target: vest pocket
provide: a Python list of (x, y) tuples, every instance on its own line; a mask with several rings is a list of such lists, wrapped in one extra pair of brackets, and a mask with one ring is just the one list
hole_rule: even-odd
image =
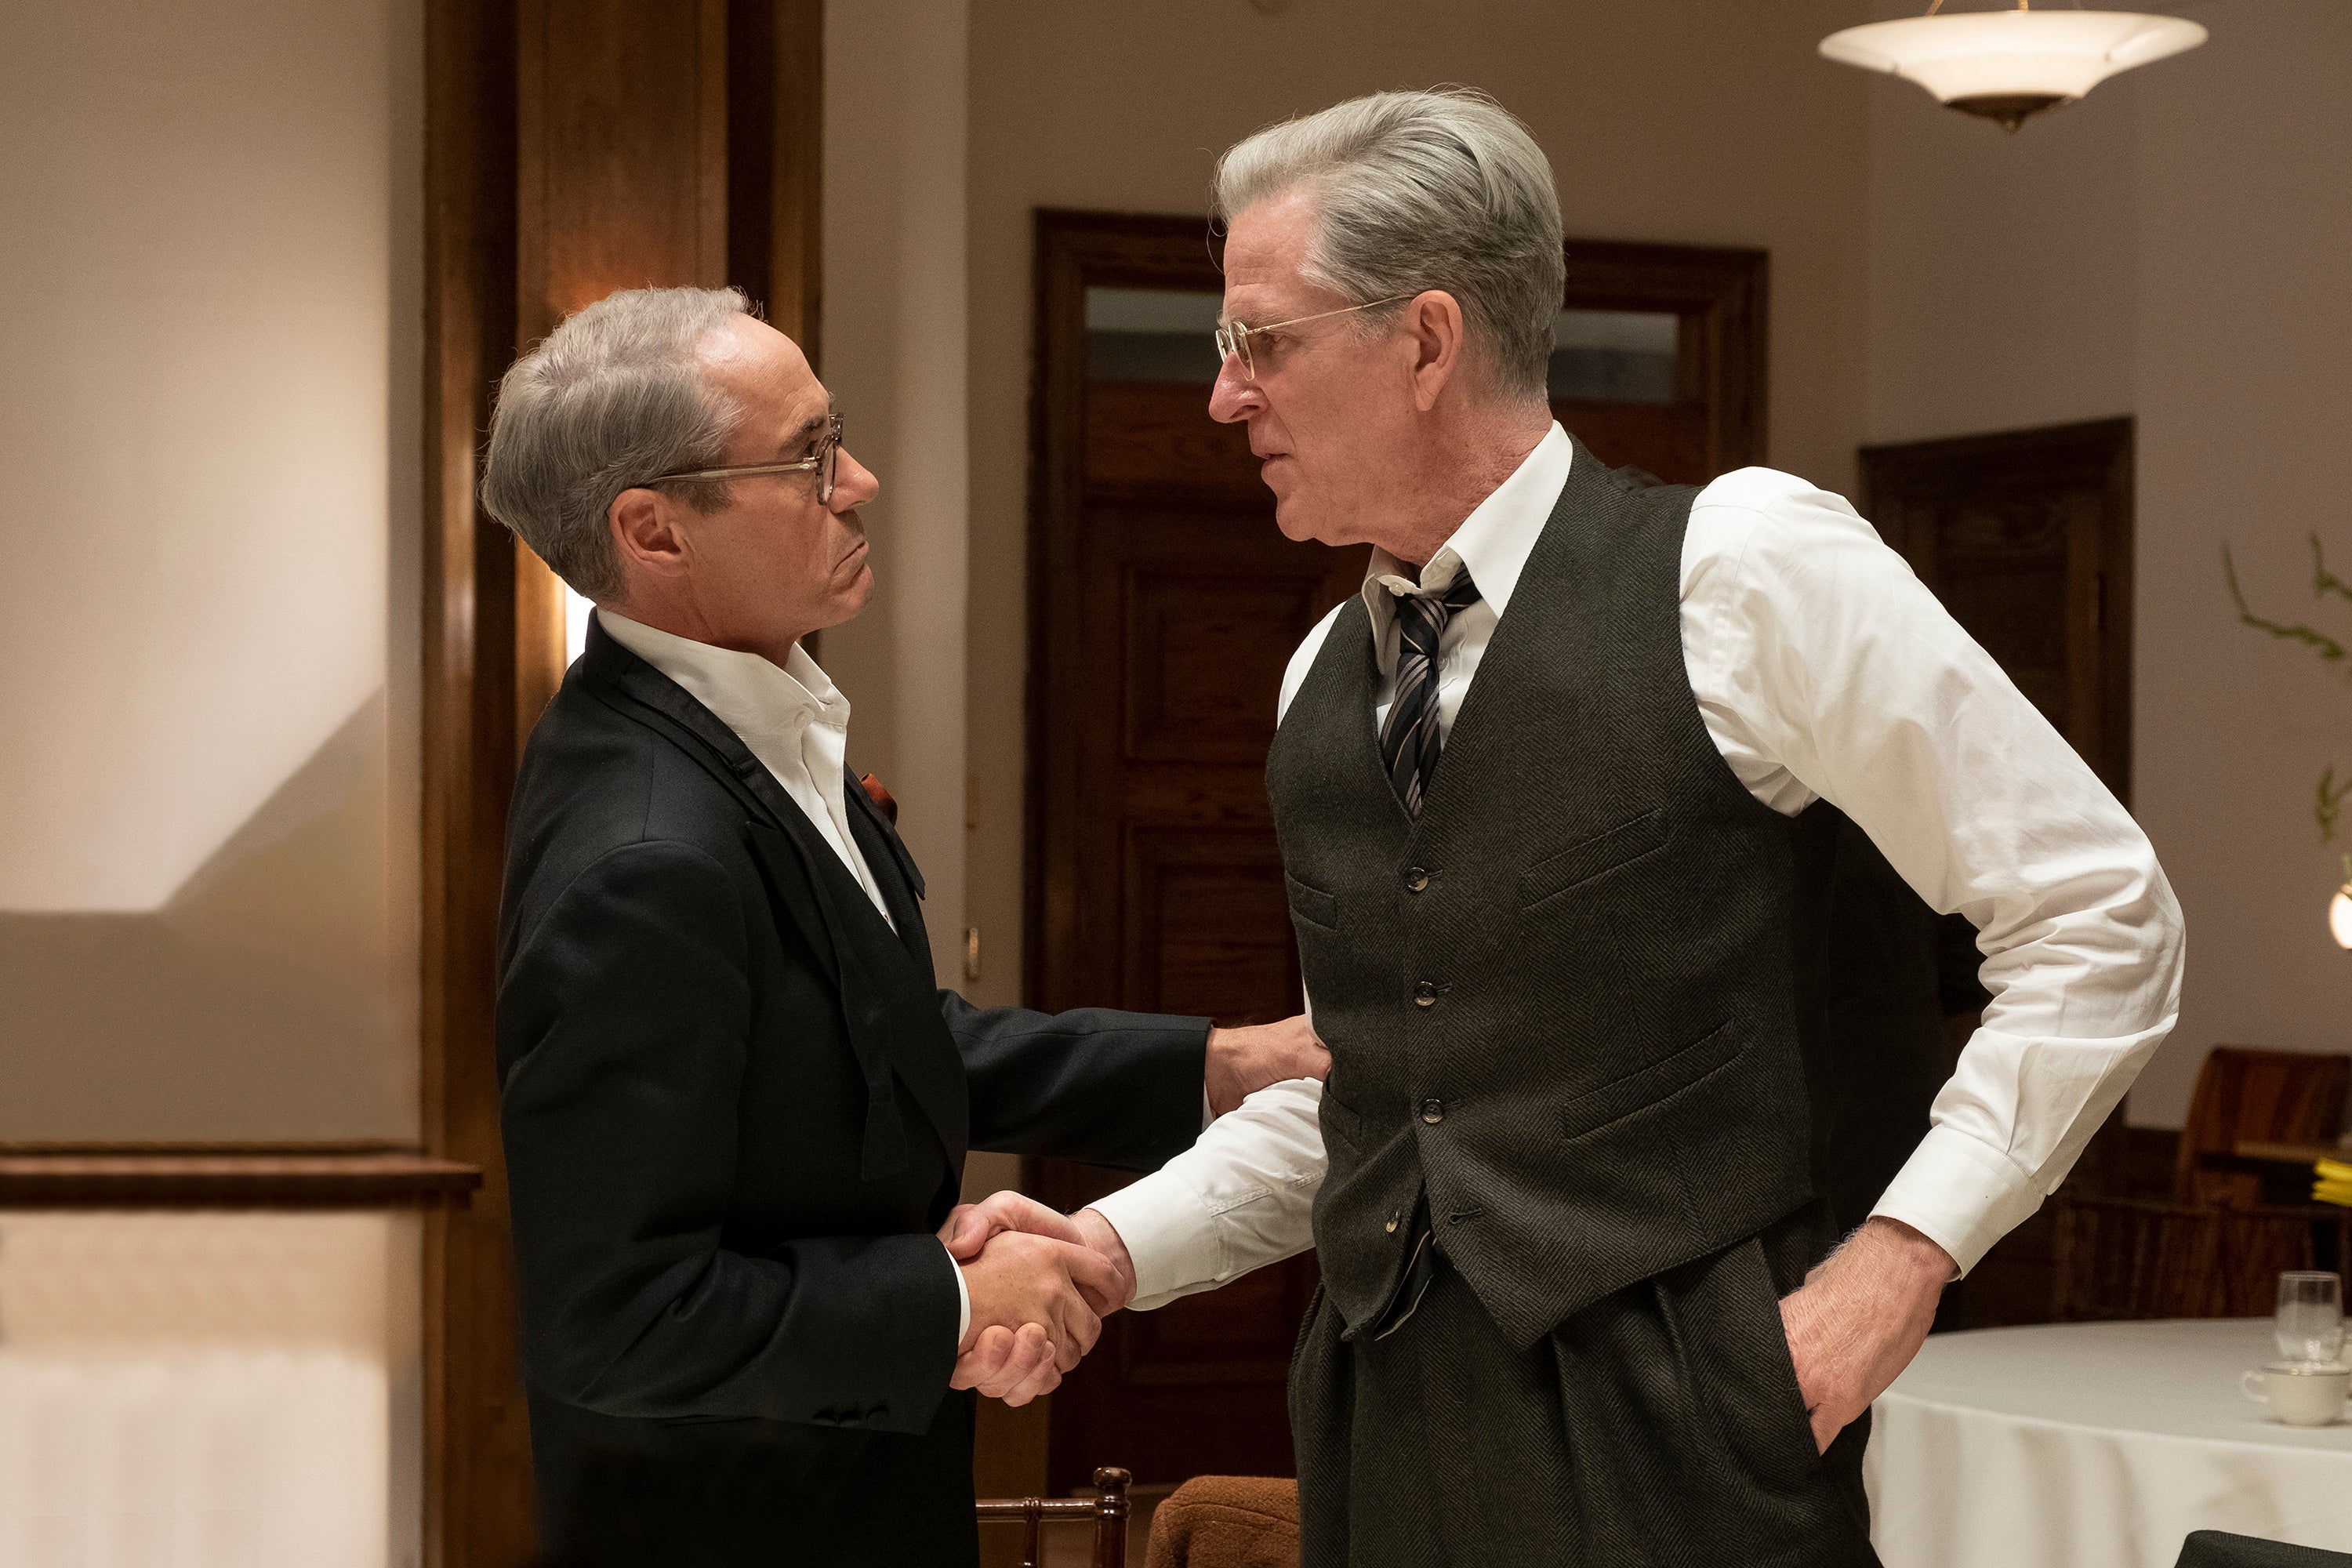
[(1696, 1083), (1737, 1057), (1744, 1047), (1727, 1020), (1695, 1041), (1666, 1057), (1576, 1096), (1558, 1108), (1563, 1134), (1572, 1139), (1596, 1131), (1614, 1121), (1648, 1108)]
[(1671, 823), (1664, 807), (1655, 807), (1639, 816), (1578, 842), (1534, 864), (1522, 873), (1518, 881), (1518, 902), (1523, 912), (1663, 846), (1671, 835)]
[(1286, 872), (1285, 878), (1291, 908), (1295, 917), (1307, 923), (1328, 931), (1336, 931), (1339, 915), (1339, 901), (1332, 894), (1312, 887)]
[(1327, 1138), (1335, 1137), (1358, 1151), (1362, 1148), (1362, 1118), (1360, 1112), (1347, 1106), (1331, 1093), (1327, 1084), (1319, 1102), (1319, 1127)]

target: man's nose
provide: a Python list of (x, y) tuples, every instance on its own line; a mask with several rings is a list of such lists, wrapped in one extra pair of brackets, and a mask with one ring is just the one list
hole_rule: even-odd
[(1238, 354), (1229, 354), (1224, 358), (1211, 394), (1208, 409), (1212, 418), (1223, 423), (1241, 422), (1265, 406), (1263, 393), (1256, 384), (1245, 375)]
[(879, 494), (879, 479), (856, 459), (845, 447), (836, 453), (836, 468), (830, 509), (837, 513), (846, 511), (874, 500)]

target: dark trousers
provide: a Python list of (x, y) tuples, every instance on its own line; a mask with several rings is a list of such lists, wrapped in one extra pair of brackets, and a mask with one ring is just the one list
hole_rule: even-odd
[(1868, 1415), (1846, 1429), (1824, 1456), (1815, 1449), (1776, 1305), (1812, 1259), (1817, 1224), (1794, 1219), (1717, 1254), (1621, 1290), (1583, 1310), (1525, 1352), (1509, 1347), (1460, 1276), (1442, 1264), (1415, 1312), (1385, 1339), (1342, 1341), (1339, 1317), (1322, 1302), (1301, 1336), (1289, 1396), (1298, 1458), (1304, 1568), (1498, 1568), (1507, 1564), (1588, 1564), (1601, 1567), (1875, 1568), (1860, 1474)]

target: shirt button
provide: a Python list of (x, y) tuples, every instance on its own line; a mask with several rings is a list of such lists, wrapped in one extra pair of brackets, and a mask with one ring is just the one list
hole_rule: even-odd
[(1433, 1098), (1423, 1100), (1420, 1110), (1421, 1119), (1426, 1124), (1434, 1125), (1443, 1121), (1444, 1115), (1444, 1109), (1441, 1100)]
[(1408, 890), (1416, 894), (1424, 890), (1428, 885), (1430, 879), (1429, 873), (1423, 868), (1415, 866), (1410, 869), (1405, 878), (1405, 885)]
[(1423, 981), (1416, 984), (1413, 993), (1416, 1005), (1424, 1007), (1433, 1005), (1437, 996), (1437, 987), (1433, 982)]

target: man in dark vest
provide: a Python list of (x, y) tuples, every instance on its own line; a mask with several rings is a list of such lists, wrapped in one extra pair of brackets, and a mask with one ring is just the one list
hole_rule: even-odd
[[(1843, 501), (1784, 473), (1746, 468), (1694, 489), (1616, 473), (1552, 421), (1546, 380), (1563, 289), (1561, 225), (1549, 164), (1519, 122), (1476, 93), (1381, 93), (1262, 132), (1224, 154), (1213, 191), (1228, 235), (1214, 417), (1245, 424), (1286, 536), (1375, 547), (1365, 587), (1312, 631), (1289, 668), (1267, 775), (1313, 1019), (1335, 1058), (1328, 1083), (1263, 1089), (1163, 1170), (1076, 1216), (1139, 1306), (1152, 1306), (1303, 1247), (1312, 1237), (1325, 1284), (1293, 1363), (1292, 1406), (1308, 1565), (1873, 1563), (1860, 1468), (1869, 1405), (1916, 1352), (1943, 1289), (2053, 1189), (2175, 1020), (2181, 945), (2179, 911), (2145, 837), (2061, 738)], [(1811, 1173), (1840, 1152), (1812, 1149), (1798, 981), (1799, 860), (1833, 868), (1837, 829), (1807, 850), (1796, 824), (1832, 802), (1925, 902), (1976, 926), (1990, 1005), (1915, 1146), (1843, 1242)]]
[(1007, 1194), (950, 1218), (968, 1148), (1021, 1151), (1150, 1170), (1255, 1086), (1320, 1068), (1304, 1022), (1216, 1031), (1202, 1018), (976, 1008), (935, 984), (919, 872), (889, 815), (845, 767), (849, 707), (802, 640), (857, 613), (874, 585), (859, 510), (878, 485), (842, 444), (843, 424), (796, 345), (755, 318), (736, 290), (625, 290), (576, 313), (517, 363), (502, 382), (484, 486), (488, 507), (598, 608), (586, 647), (531, 735), (512, 806), (499, 958), (498, 1060), (541, 1543), (552, 1565), (976, 1564), (971, 1389), (1019, 1402), (1049, 1389), (1092, 1343), (1115, 1279), (1060, 1217)]

